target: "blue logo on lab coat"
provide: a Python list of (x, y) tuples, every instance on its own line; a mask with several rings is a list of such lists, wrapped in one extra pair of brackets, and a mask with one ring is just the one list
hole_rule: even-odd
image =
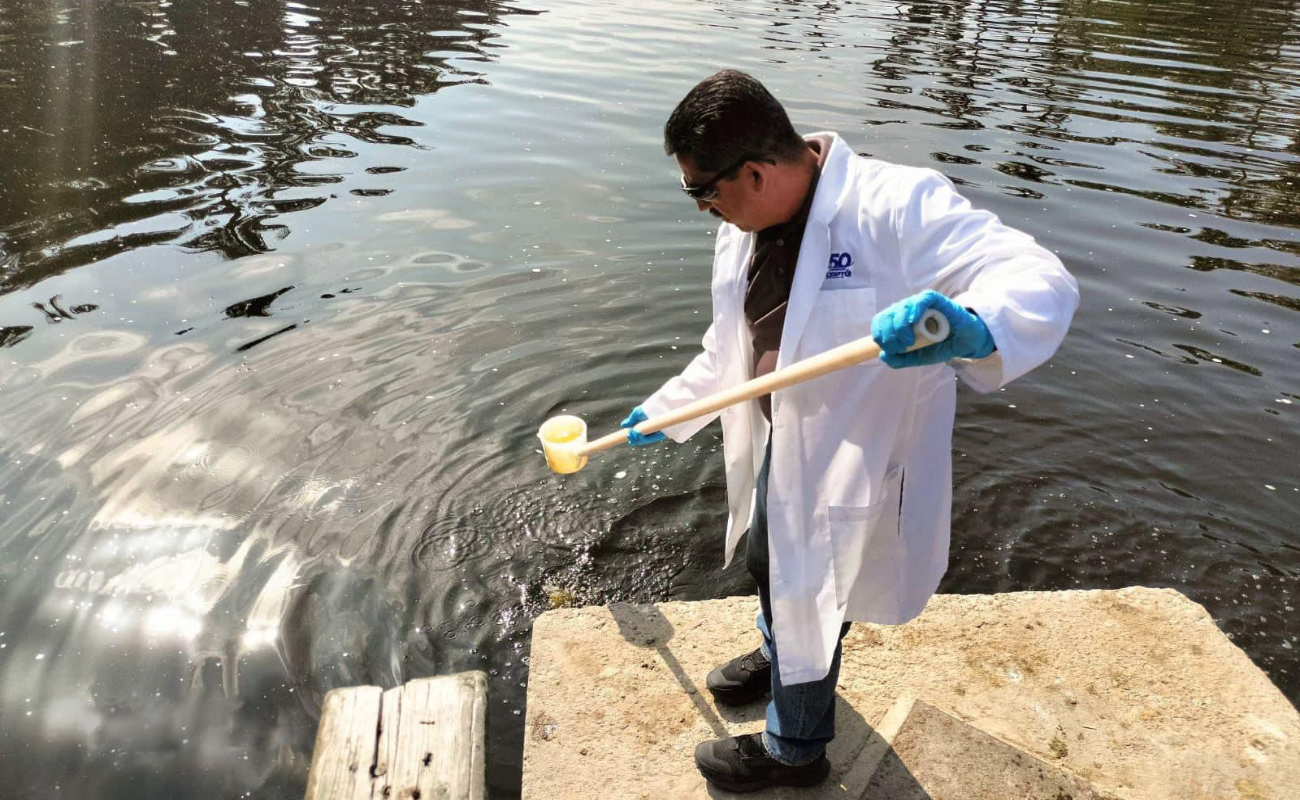
[(829, 279), (848, 278), (852, 276), (851, 267), (853, 263), (853, 259), (850, 253), (846, 252), (842, 253), (832, 253), (829, 260), (828, 271), (825, 277)]

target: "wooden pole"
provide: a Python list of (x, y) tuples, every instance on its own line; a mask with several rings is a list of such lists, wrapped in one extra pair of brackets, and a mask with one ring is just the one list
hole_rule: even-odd
[[(871, 336), (867, 336), (800, 361), (781, 369), (705, 397), (674, 410), (643, 421), (634, 427), (640, 434), (650, 434), (745, 401), (754, 399), (825, 374), (874, 359), (880, 355), (881, 349)], [(949, 334), (949, 323), (939, 311), (928, 310), (914, 326), (916, 340), (910, 351), (945, 340)], [(618, 430), (575, 449), (575, 455), (580, 458), (627, 443), (627, 430)]]

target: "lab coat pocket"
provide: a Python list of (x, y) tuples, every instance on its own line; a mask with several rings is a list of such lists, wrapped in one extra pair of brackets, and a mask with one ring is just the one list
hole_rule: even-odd
[(805, 350), (801, 357), (806, 357), (861, 338), (871, 334), (871, 322), (876, 310), (876, 290), (872, 288), (854, 288), (847, 289), (819, 291), (813, 303), (802, 342), (801, 350)]
[(899, 472), (895, 470), (885, 478), (884, 497), (864, 507), (828, 506), (828, 514), (837, 604), (843, 607), (855, 594), (873, 606), (887, 602), (898, 592), (899, 574), (903, 557), (903, 546), (899, 529)]

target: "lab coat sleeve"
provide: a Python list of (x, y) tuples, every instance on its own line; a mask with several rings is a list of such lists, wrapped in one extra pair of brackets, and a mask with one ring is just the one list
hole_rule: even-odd
[[(641, 404), (648, 417), (652, 417), (674, 410), (715, 392), (717, 387), (717, 372), (715, 338), (715, 327), (711, 324), (703, 338), (703, 349), (678, 376), (671, 379)], [(720, 412), (716, 412), (664, 429), (666, 435), (679, 443), (684, 442), (719, 416)]]
[(1003, 225), (993, 213), (975, 209), (955, 189), (949, 180), (932, 169), (903, 168), (895, 208), (900, 257), (907, 280), (919, 291), (931, 288), (975, 311), (988, 326), (998, 349), (989, 357), (977, 360), (960, 359), (950, 363), (962, 379), (979, 392), (991, 392), (1049, 359), (1064, 338), (1079, 301), (1078, 284), (1055, 255), (1036, 243), (1030, 235)]

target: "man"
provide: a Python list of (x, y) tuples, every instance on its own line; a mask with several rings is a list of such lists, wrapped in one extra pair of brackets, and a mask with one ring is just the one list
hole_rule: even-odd
[[(710, 672), (706, 682), (718, 703), (744, 704), (771, 692), (765, 732), (703, 743), (696, 749), (696, 764), (711, 784), (742, 792), (777, 785), (813, 786), (830, 774), (824, 748), (834, 735), (834, 696), (842, 641), (851, 620), (900, 625), (920, 613), (947, 568), (956, 374), (978, 391), (990, 392), (1045, 361), (1058, 348), (1078, 303), (1077, 284), (1055, 256), (986, 211), (975, 210), (940, 173), (859, 157), (833, 132), (799, 137), (780, 104), (756, 79), (730, 69), (700, 82), (676, 107), (665, 126), (665, 148), (681, 167), (683, 190), (719, 221), (712, 281), (713, 319), (699, 356), (627, 417), (624, 427), (869, 334), (885, 351), (880, 361), (848, 368), (664, 431), (680, 443), (721, 415), (729, 509), (725, 551), (729, 564), (741, 533), (748, 527), (746, 563), (759, 588), (761, 647)], [(946, 341), (909, 352), (913, 324), (931, 307), (945, 314), (954, 332)], [(664, 439), (628, 431), (632, 445)]]

